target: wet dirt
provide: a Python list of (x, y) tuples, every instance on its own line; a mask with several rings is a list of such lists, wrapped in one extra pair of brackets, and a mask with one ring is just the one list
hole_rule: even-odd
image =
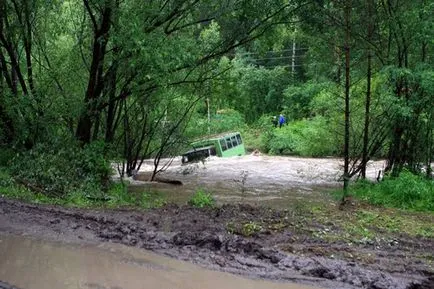
[[(269, 206), (276, 208), (283, 209), (299, 201), (310, 203), (323, 202), (331, 197), (326, 192), (338, 188), (341, 184), (340, 180), (342, 172), (342, 160), (334, 158), (308, 158), (246, 155), (245, 156), (226, 158), (212, 157), (200, 162), (182, 165), (179, 158), (170, 161), (172, 166), (157, 175), (161, 178), (181, 181), (183, 185), (177, 186), (161, 183), (146, 183), (149, 179), (154, 168), (152, 161), (145, 161), (135, 180), (131, 180), (130, 192), (146, 192), (157, 191), (170, 201), (179, 204), (184, 204), (198, 189), (202, 189), (212, 194), (218, 203), (244, 203)], [(384, 169), (384, 161), (369, 161), (367, 168), (367, 177), (373, 180), (377, 177), (378, 171)], [(162, 160), (162, 166), (170, 160)], [(243, 183), (243, 174), (246, 176)]]
[[(28, 236), (45, 240), (53, 240), (84, 245), (106, 243), (118, 243), (128, 246), (144, 249), (185, 261), (189, 261), (208, 269), (238, 274), (252, 278), (274, 280), (281, 282), (288, 281), (325, 288), (340, 288), (399, 289), (434, 288), (433, 268), (420, 256), (434, 253), (434, 239), (424, 238), (414, 238), (401, 234), (399, 242), (391, 244), (389, 240), (377, 240), (372, 243), (360, 244), (348, 244), (340, 240), (326, 241), (312, 236), (310, 229), (322, 226), (314, 222), (300, 225), (297, 221), (296, 212), (270, 209), (239, 204), (225, 205), (214, 208), (199, 209), (187, 206), (170, 205), (157, 209), (145, 211), (103, 211), (61, 208), (53, 206), (32, 205), (0, 198), (0, 230), (1, 234)], [(338, 258), (338, 252), (346, 252), (356, 255), (370, 256), (370, 259), (350, 260), (346, 258)]]
[[(210, 271), (195, 265), (159, 255), (147, 251), (115, 244), (106, 243), (97, 245), (74, 245), (55, 242), (50, 242), (14, 236), (0, 236), (0, 254), (4, 261), (0, 262), (0, 280), (5, 280), (23, 289), (45, 289), (49, 288), (70, 289), (82, 288), (91, 289), (110, 289), (170, 288), (189, 289), (195, 288), (212, 289), (222, 288), (255, 289), (314, 289), (314, 287), (295, 284), (253, 280), (230, 274), (216, 271)], [(5, 285), (0, 284), (0, 288), (12, 288)]]

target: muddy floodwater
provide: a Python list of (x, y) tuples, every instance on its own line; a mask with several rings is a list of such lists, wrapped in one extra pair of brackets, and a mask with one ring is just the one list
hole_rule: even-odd
[(0, 235), (0, 288), (4, 288), (1, 281), (9, 283), (22, 289), (73, 289), (77, 288), (102, 289), (133, 289), (152, 288), (205, 289), (218, 288), (257, 289), (261, 288), (274, 289), (313, 289), (314, 287), (284, 283), (276, 283), (260, 280), (252, 280), (226, 273), (207, 270), (189, 263), (161, 256), (147, 251), (115, 244), (87, 245), (72, 245), (63, 243), (43, 242), (28, 238)]
[[(169, 168), (157, 175), (162, 178), (181, 181), (184, 185), (174, 187), (173, 185), (158, 183), (147, 184), (140, 181), (147, 181), (154, 167), (152, 161), (145, 161), (141, 168), (136, 180), (132, 180), (130, 190), (134, 192), (148, 191), (158, 192), (170, 201), (177, 203), (185, 203), (196, 190), (201, 189), (211, 193), (219, 203), (248, 203), (258, 205), (264, 205), (279, 208), (283, 208), (298, 201), (313, 203), (320, 201), (324, 203), (324, 198), (328, 198), (330, 194), (323, 194), (328, 191), (335, 190), (341, 185), (342, 165), (342, 160), (334, 158), (300, 158), (296, 157), (260, 156), (247, 155), (238, 157), (223, 158), (213, 157), (201, 162), (182, 165), (180, 159), (174, 159)], [(369, 161), (366, 174), (369, 179), (375, 180), (379, 171), (384, 169), (384, 161)], [(168, 160), (162, 160), (163, 165)]]

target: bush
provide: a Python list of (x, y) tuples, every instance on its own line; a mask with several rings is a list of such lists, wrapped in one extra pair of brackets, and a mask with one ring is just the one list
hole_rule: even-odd
[(7, 167), (11, 165), (11, 162), (15, 155), (15, 151), (13, 149), (6, 147), (0, 147), (0, 167)]
[(31, 150), (17, 155), (13, 160), (10, 169), (11, 173), (15, 180), (34, 191), (48, 196), (63, 197), (71, 193), (79, 193), (83, 195), (99, 198), (110, 188), (110, 177), (112, 173), (111, 165), (104, 151), (104, 143), (93, 143), (81, 148), (73, 142), (66, 144), (41, 144), (36, 146)]
[(218, 133), (232, 131), (238, 131), (245, 127), (245, 122), (244, 118), (238, 111), (229, 109), (219, 111), (212, 117), (211, 121), (210, 130), (214, 133)]
[(304, 120), (292, 122), (280, 128), (263, 131), (262, 136), (263, 141), (262, 144), (267, 147), (262, 151), (278, 155), (297, 155), (309, 157), (314, 157), (336, 155), (340, 153), (341, 141), (331, 128), (324, 117), (316, 117), (310, 120)]
[(407, 171), (402, 172), (398, 178), (387, 177), (380, 183), (376, 184), (365, 181), (356, 183), (353, 187), (351, 192), (355, 196), (376, 205), (406, 209), (417, 211), (434, 211), (434, 180), (429, 180), (419, 175), (415, 175)]
[(213, 197), (212, 197), (210, 193), (206, 193), (202, 190), (198, 190), (192, 197), (189, 201), (188, 203), (193, 206), (196, 207), (200, 208), (207, 207), (213, 207), (215, 203), (215, 201)]
[(319, 116), (312, 119), (295, 122), (288, 125), (288, 134), (292, 136), (294, 153), (301, 156), (306, 156), (317, 157), (324, 156), (339, 155), (342, 141), (340, 136), (334, 131), (334, 127), (324, 118)]

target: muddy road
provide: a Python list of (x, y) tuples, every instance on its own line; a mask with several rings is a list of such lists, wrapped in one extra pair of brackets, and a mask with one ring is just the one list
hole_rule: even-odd
[[(324, 226), (313, 221), (309, 223), (299, 223), (296, 212), (288, 211), (281, 211), (246, 205), (225, 205), (215, 208), (199, 209), (187, 206), (169, 205), (161, 208), (144, 211), (104, 211), (69, 209), (52, 206), (32, 205), (0, 198), (0, 231), (2, 235), (31, 237), (42, 240), (84, 245), (97, 245), (103, 243), (118, 243), (131, 247), (144, 249), (185, 261), (189, 261), (208, 269), (238, 274), (252, 278), (298, 283), (323, 288), (367, 288), (372, 289), (413, 288), (433, 288), (434, 281), (432, 266), (420, 256), (434, 252), (434, 239), (422, 238), (412, 238), (404, 235), (400, 236), (399, 242), (380, 239), (372, 243), (348, 244), (339, 240), (326, 242), (311, 235), (312, 230), (320, 229)], [(2, 256), (0, 268), (9, 268), (6, 262), (11, 262), (10, 258)], [(350, 258), (349, 256), (371, 256), (372, 259)], [(339, 257), (339, 252), (348, 253), (347, 258)], [(125, 288), (118, 284), (115, 288)]]

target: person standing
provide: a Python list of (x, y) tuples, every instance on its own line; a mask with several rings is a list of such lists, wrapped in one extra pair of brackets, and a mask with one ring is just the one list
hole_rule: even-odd
[(281, 126), (284, 125), (286, 121), (284, 116), (282, 115), (284, 114), (280, 114), (279, 119), (279, 128), (283, 127)]
[(274, 128), (276, 128), (278, 124), (278, 121), (276, 116), (273, 116), (272, 119), (272, 123)]

